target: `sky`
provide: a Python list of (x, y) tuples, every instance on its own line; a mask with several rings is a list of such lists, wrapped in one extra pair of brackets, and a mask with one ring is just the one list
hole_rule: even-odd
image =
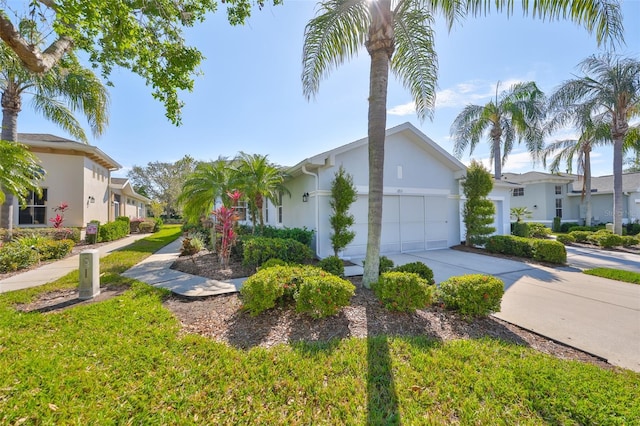
[[(233, 157), (239, 152), (268, 155), (273, 163), (290, 167), (309, 157), (367, 136), (369, 56), (363, 47), (357, 57), (332, 70), (322, 82), (315, 98), (308, 101), (303, 95), (301, 82), (303, 37), (306, 23), (315, 15), (316, 1), (284, 0), (284, 4), (256, 10), (244, 26), (230, 26), (222, 9), (187, 34), (188, 44), (198, 47), (206, 57), (192, 92), (180, 95), (186, 104), (182, 112), (182, 126), (176, 127), (165, 118), (163, 105), (151, 97), (151, 91), (139, 77), (126, 70), (115, 70), (112, 75), (110, 123), (104, 135), (89, 141), (124, 166), (112, 176), (124, 177), (133, 165), (142, 166), (154, 161), (173, 162), (187, 155), (199, 160), (214, 160), (220, 156)], [(603, 52), (593, 35), (570, 21), (547, 22), (518, 14), (509, 18), (503, 14), (493, 13), (486, 17), (468, 18), (449, 31), (441, 18), (437, 19), (435, 29), (439, 71), (436, 107), (432, 119), (419, 120), (413, 110), (410, 94), (393, 75), (389, 80), (387, 128), (409, 121), (451, 154), (454, 146), (449, 136), (451, 123), (468, 103), (485, 105), (494, 95), (499, 81), (501, 90), (518, 81), (534, 81), (548, 95), (564, 81), (580, 75), (577, 65), (588, 56)], [(622, 0), (626, 45), (616, 47), (616, 53), (640, 59), (640, 0)], [(49, 133), (64, 137), (71, 137), (62, 130), (33, 113), (26, 98), (18, 122), (19, 133)], [(514, 148), (502, 171), (520, 173), (532, 170), (543, 170), (540, 164), (534, 165), (523, 145)], [(609, 146), (592, 153), (592, 168), (594, 176), (612, 174), (612, 152)], [(489, 167), (489, 140), (478, 145), (472, 156), (467, 153), (460, 159), (467, 164), (471, 158), (484, 161)], [(572, 136), (569, 131), (550, 140)]]

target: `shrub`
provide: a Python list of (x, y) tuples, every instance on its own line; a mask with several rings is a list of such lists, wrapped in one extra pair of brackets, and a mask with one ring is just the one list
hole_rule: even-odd
[(253, 229), (249, 226), (245, 225), (241, 225), (238, 230), (238, 235), (250, 235), (258, 237), (272, 238), (291, 239), (295, 240), (310, 247), (313, 238), (314, 232), (313, 230), (309, 230), (305, 227), (301, 228), (281, 228), (270, 226), (257, 227)]
[(257, 273), (251, 276), (244, 282), (240, 292), (242, 296), (243, 300), (244, 309), (248, 310), (252, 316), (257, 315), (266, 310), (275, 307), (277, 301), (283, 297), (285, 293), (285, 288), (289, 286), (296, 286), (294, 280), (296, 276), (295, 271), (295, 267), (281, 266), (275, 266), (268, 268), (260, 269)]
[(379, 262), (379, 273), (382, 274), (386, 272), (388, 272), (394, 267), (394, 263), (392, 260), (385, 256), (381, 256)]
[(588, 242), (588, 238), (592, 233), (591, 231), (587, 231), (575, 230), (576, 231), (571, 231), (568, 235), (572, 236), (575, 240), (575, 242), (581, 243)]
[(161, 217), (157, 217), (153, 219), (154, 225), (153, 231), (154, 233), (160, 231), (161, 228), (163, 227), (164, 223), (163, 219)]
[(381, 275), (377, 283), (373, 284), (373, 289), (376, 295), (381, 301), (387, 309), (395, 311), (412, 312), (418, 309), (422, 309), (432, 304), (434, 299), (435, 289), (428, 281), (422, 278), (418, 274), (407, 272), (388, 272)]
[(144, 221), (139, 224), (139, 232), (142, 233), (153, 233), (156, 226), (156, 223), (151, 221)]
[(123, 221), (117, 221), (109, 222), (105, 224), (100, 226), (98, 232), (98, 241), (103, 242), (112, 241), (120, 239), (126, 237), (129, 233), (129, 224)]
[(394, 268), (391, 270), (394, 272), (399, 272), (414, 273), (418, 275), (423, 279), (427, 281), (427, 283), (431, 285), (435, 284), (433, 276), (433, 272), (428, 266), (421, 262), (417, 261), (417, 262), (408, 263)]
[(130, 219), (128, 216), (119, 216), (114, 220), (124, 222), (129, 226), (131, 220)]
[(600, 230), (594, 233), (593, 233), (588, 236), (588, 241), (599, 246), (603, 248), (610, 248), (614, 247), (621, 246), (623, 242), (621, 235), (614, 234), (610, 231)]
[(579, 225), (578, 223), (572, 222), (565, 222), (567, 223), (562, 223), (560, 227), (560, 232), (565, 233), (566, 233), (570, 232), (572, 227), (578, 227)]
[[(12, 231), (12, 238), (15, 240), (27, 236), (36, 236), (49, 238), (58, 240), (63, 239), (70, 239), (77, 243), (80, 241), (80, 229), (76, 228), (58, 228), (49, 227), (45, 228), (14, 228)], [(0, 234), (5, 242), (7, 237), (7, 230), (1, 228)]]
[(584, 231), (595, 232), (602, 229), (606, 229), (604, 224), (600, 225), (592, 226), (573, 226), (569, 228), (569, 232), (576, 231)]
[(495, 232), (495, 228), (492, 226), (494, 219), (495, 211), (495, 207), (492, 201), (487, 198), (493, 187), (493, 178), (486, 168), (480, 163), (473, 160), (467, 170), (466, 177), (462, 183), (463, 192), (466, 199), (464, 205), (462, 214), (466, 232), (466, 244), (472, 247), (485, 244), (488, 236)]
[(333, 231), (330, 238), (334, 252), (334, 256), (338, 256), (338, 252), (346, 247), (355, 237), (355, 233), (349, 228), (355, 223), (355, 217), (349, 213), (349, 208), (357, 199), (357, 191), (353, 182), (353, 178), (341, 165), (335, 174), (334, 179), (331, 184), (331, 198), (329, 203), (332, 210), (332, 214), (328, 220)]
[(559, 264), (565, 264), (567, 257), (566, 250), (564, 244), (558, 241), (550, 240), (534, 239), (531, 243), (533, 250), (533, 257), (535, 260)]
[(307, 262), (312, 258), (313, 254), (312, 250), (306, 245), (292, 239), (256, 237), (248, 239), (243, 241), (243, 261), (246, 265), (259, 266), (266, 261), (273, 258), (277, 258), (290, 263), (303, 263)]
[(41, 234), (40, 235), (33, 233), (35, 234), (25, 235), (19, 236), (14, 238), (14, 243), (24, 247), (32, 248), (45, 241), (50, 240), (50, 238), (46, 236)]
[(640, 238), (628, 235), (629, 236), (625, 236), (621, 237), (622, 239), (622, 246), (625, 247), (629, 247), (634, 246), (640, 244)]
[(561, 218), (557, 216), (555, 217), (554, 217), (552, 225), (552, 232), (556, 232), (556, 233), (561, 231)]
[(191, 238), (187, 237), (183, 239), (182, 244), (180, 251), (180, 256), (190, 256), (195, 254), (199, 252), (204, 248), (204, 244), (199, 238), (195, 236)]
[(38, 253), (29, 246), (29, 247), (14, 243), (9, 243), (4, 245), (0, 249), (0, 273), (3, 273), (15, 271), (26, 268), (38, 262)]
[(627, 236), (628, 235), (632, 236), (640, 234), (640, 223), (634, 222), (636, 223), (628, 223), (626, 227), (627, 232)]
[(73, 240), (54, 240), (49, 239), (39, 242), (35, 247), (40, 257), (40, 260), (46, 260), (61, 259), (67, 256), (72, 250), (75, 244)]
[(295, 294), (296, 306), (296, 310), (307, 314), (314, 318), (319, 318), (334, 315), (343, 307), (348, 305), (355, 291), (355, 286), (348, 281), (332, 274), (305, 277), (300, 285), (298, 290)]
[(528, 223), (524, 222), (514, 222), (512, 228), (512, 234), (515, 236), (522, 237), (526, 238), (529, 237), (529, 228)]
[(544, 224), (533, 222), (528, 222), (529, 232), (529, 237), (534, 238), (547, 238), (551, 233), (551, 229), (547, 228)]
[(344, 276), (344, 263), (339, 257), (335, 256), (330, 256), (319, 261), (317, 266), (325, 271), (337, 276), (340, 277)]
[(574, 236), (570, 234), (559, 234), (561, 235), (557, 235), (556, 240), (565, 245), (568, 245), (573, 243), (577, 241), (576, 240)]
[(501, 235), (494, 235), (488, 239), (485, 248), (488, 252), (505, 254), (529, 258), (533, 257), (533, 250), (530, 244), (530, 239), (515, 236)]
[(272, 258), (263, 263), (259, 268), (260, 269), (264, 269), (276, 266), (288, 266), (290, 265), (286, 262), (280, 259), (274, 258)]
[(75, 244), (79, 243), (81, 238), (81, 234), (80, 229), (76, 228), (59, 228), (54, 230), (52, 237), (55, 240), (72, 240)]
[(440, 283), (439, 295), (446, 308), (457, 310), (463, 315), (468, 316), (486, 316), (493, 312), (498, 312), (500, 308), (501, 299), (504, 293), (504, 283), (499, 279), (488, 275), (478, 274), (470, 274), (472, 275), (456, 276), (452, 277)]

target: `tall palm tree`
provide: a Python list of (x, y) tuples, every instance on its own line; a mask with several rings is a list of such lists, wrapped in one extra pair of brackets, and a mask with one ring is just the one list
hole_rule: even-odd
[(591, 226), (592, 209), (591, 200), (591, 153), (594, 147), (611, 143), (610, 129), (608, 124), (602, 121), (602, 116), (593, 117), (590, 110), (583, 105), (578, 105), (557, 113), (547, 125), (547, 132), (553, 132), (559, 127), (572, 123), (580, 133), (579, 139), (566, 139), (553, 142), (547, 145), (542, 153), (543, 166), (546, 167), (547, 157), (556, 154), (549, 166), (550, 171), (558, 172), (562, 163), (566, 163), (567, 173), (572, 173), (574, 156), (576, 159), (577, 173), (583, 177), (582, 198), (586, 206), (585, 219), (585, 226)]
[(224, 157), (220, 157), (216, 160), (207, 162), (199, 162), (196, 166), (193, 173), (189, 175), (183, 184), (181, 192), (177, 199), (178, 203), (183, 206), (183, 214), (188, 221), (192, 223), (197, 223), (203, 215), (209, 214), (214, 209), (216, 199), (226, 199), (222, 196), (235, 188), (231, 188), (232, 171), (229, 160)]
[[(477, 16), (487, 12), (493, 6), (510, 14), (513, 10), (513, 2), (509, 0), (324, 0), (319, 3), (317, 16), (306, 25), (303, 52), (302, 84), (305, 97), (310, 98), (318, 92), (320, 80), (334, 68), (356, 55), (365, 46), (371, 60), (368, 123), (369, 165), (368, 234), (366, 260), (363, 281), (365, 286), (369, 286), (378, 279), (382, 216), (384, 149), (389, 68), (411, 92), (419, 119), (423, 119), (430, 114), (435, 102), (435, 89), (437, 73), (437, 61), (434, 45), (433, 21), (435, 13), (441, 13), (450, 28), (456, 19), (467, 14)], [(534, 0), (522, 3), (531, 7), (535, 15), (550, 20), (568, 17), (575, 22), (583, 25), (590, 31), (595, 31), (599, 42), (607, 38), (622, 39), (621, 16), (618, 3), (614, 0)]]
[(451, 127), (451, 135), (454, 141), (454, 153), (459, 159), (468, 148), (471, 155), (481, 139), (487, 132), (491, 143), (491, 158), (494, 163), (494, 178), (499, 181), (502, 175), (501, 168), (513, 148), (515, 142), (525, 141), (528, 150), (535, 156), (541, 151), (544, 143), (542, 125), (545, 113), (545, 96), (533, 81), (513, 85), (507, 90), (498, 95), (499, 82), (496, 88), (496, 98), (482, 106), (478, 105), (467, 105), (454, 121)]
[[(2, 128), (0, 136), (3, 141), (17, 142), (18, 131), (17, 120), (22, 107), (22, 99), (24, 94), (31, 95), (32, 107), (45, 118), (57, 124), (74, 137), (86, 143), (88, 139), (80, 123), (74, 116), (74, 112), (79, 111), (85, 116), (94, 135), (101, 135), (108, 123), (108, 111), (109, 97), (106, 88), (93, 72), (80, 66), (77, 58), (72, 54), (67, 55), (56, 67), (44, 74), (36, 74), (26, 70), (13, 51), (5, 43), (0, 43), (0, 83), (2, 115)], [(33, 28), (32, 21), (23, 21), (20, 26), (21, 33), (29, 38), (36, 46), (44, 39)], [(13, 200), (13, 194), (9, 191), (5, 204), (2, 206), (1, 225), (6, 228)]]
[(235, 170), (236, 176), (234, 180), (236, 187), (243, 195), (247, 201), (251, 220), (254, 226), (259, 223), (260, 227), (264, 226), (263, 209), (264, 200), (269, 199), (272, 203), (276, 204), (280, 194), (283, 193), (290, 194), (288, 189), (284, 186), (284, 182), (287, 175), (282, 169), (269, 161), (267, 155), (251, 154), (240, 152), (235, 160)]
[(555, 110), (562, 110), (572, 105), (583, 104), (595, 114), (601, 114), (610, 126), (610, 132), (613, 143), (613, 166), (614, 186), (613, 209), (614, 233), (622, 234), (623, 204), (622, 166), (623, 160), (624, 142), (629, 130), (629, 120), (640, 115), (640, 61), (634, 58), (625, 58), (609, 53), (601, 55), (593, 55), (584, 60), (579, 66), (584, 76), (564, 82), (550, 98), (550, 107)]
[(0, 203), (4, 203), (8, 194), (12, 194), (18, 197), (20, 203), (24, 203), (26, 195), (31, 191), (39, 192), (38, 181), (44, 176), (44, 171), (40, 166), (37, 157), (33, 154), (24, 146), (18, 143), (0, 140)]

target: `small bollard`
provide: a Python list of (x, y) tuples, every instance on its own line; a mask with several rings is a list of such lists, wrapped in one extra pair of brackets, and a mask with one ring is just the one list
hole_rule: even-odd
[(81, 252), (79, 257), (80, 259), (79, 271), (80, 275), (79, 280), (79, 299), (84, 300), (93, 298), (100, 294), (99, 258), (99, 251), (95, 249), (89, 249)]

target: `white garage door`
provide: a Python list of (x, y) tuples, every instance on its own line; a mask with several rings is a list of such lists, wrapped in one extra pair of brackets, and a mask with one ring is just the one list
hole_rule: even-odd
[[(387, 195), (384, 197), (381, 239), (381, 253), (396, 253), (427, 250), (429, 249), (444, 248), (448, 247), (449, 227), (448, 223), (449, 217), (448, 210), (449, 200), (445, 197), (400, 195)], [(348, 256), (364, 256), (366, 252), (367, 233), (368, 225), (367, 217), (368, 209), (368, 197), (360, 196), (356, 202), (352, 205), (350, 211), (356, 218), (355, 224), (352, 228), (356, 235), (354, 241), (345, 249), (344, 254)]]

